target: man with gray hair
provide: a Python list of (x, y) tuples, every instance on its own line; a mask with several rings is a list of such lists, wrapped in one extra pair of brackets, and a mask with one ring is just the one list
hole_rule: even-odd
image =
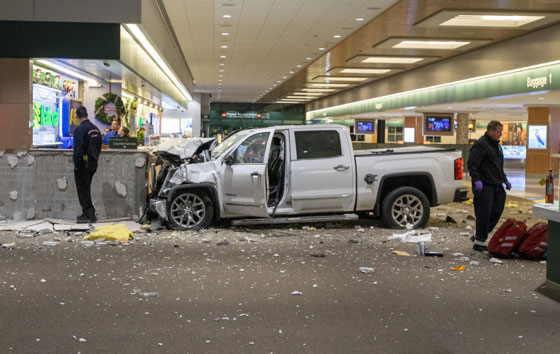
[(474, 196), (474, 206), (476, 221), (476, 234), (470, 239), (474, 241), (473, 249), (480, 252), (489, 250), (485, 244), (489, 234), (494, 228), (498, 222), (504, 209), (506, 197), (506, 193), (503, 186), (504, 183), (507, 190), (511, 190), (511, 183), (509, 182), (503, 169), (504, 163), (504, 157), (502, 148), (499, 142), (502, 135), (503, 127), (502, 123), (493, 119), (488, 123), (486, 133), (479, 139), (478, 139), (470, 150), (467, 166), (472, 182), (472, 188)]

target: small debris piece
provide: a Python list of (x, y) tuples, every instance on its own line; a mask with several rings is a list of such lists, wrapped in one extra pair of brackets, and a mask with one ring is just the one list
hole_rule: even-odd
[(503, 264), (503, 261), (497, 258), (493, 257), (488, 260), (492, 263), (499, 264)]
[(140, 168), (144, 167), (146, 160), (144, 157), (137, 157), (135, 160), (135, 166), (139, 168)]
[(224, 240), (219, 242), (215, 245), (220, 246), (227, 246), (231, 244), (226, 240)]
[(118, 195), (124, 198), (127, 194), (127, 190), (125, 185), (119, 181), (116, 181), (115, 184), (116, 191)]
[(467, 215), (466, 219), (469, 220), (474, 221), (475, 219), (475, 217), (471, 215)]
[(459, 260), (462, 262), (467, 262), (469, 261), (469, 257), (461, 257)]
[(451, 269), (454, 271), (462, 271), (467, 267), (464, 265), (462, 265), (458, 267), (452, 267)]
[(367, 274), (370, 274), (375, 272), (375, 268), (367, 267), (361, 267), (359, 268), (360, 272)]
[(450, 223), (456, 224), (457, 223), (455, 219), (448, 215), (449, 216), (446, 216), (445, 222)]
[(410, 254), (404, 251), (395, 250), (391, 252), (393, 253), (400, 256), (410, 256)]
[(67, 179), (64, 175), (62, 178), (58, 178), (57, 181), (57, 183), (59, 190), (64, 191), (67, 189), (67, 184), (68, 186)]
[(46, 283), (46, 279), (41, 279), (40, 282), (42, 283)]
[(359, 241), (351, 239), (346, 243), (351, 244), (358, 244), (359, 242)]
[(14, 201), (17, 200), (18, 196), (18, 192), (16, 191), (11, 191), (9, 192), (10, 198), (10, 199)]
[(27, 158), (28, 166), (34, 165), (33, 164), (35, 160), (34, 156), (30, 155), (28, 155)]
[(468, 264), (475, 266), (477, 266), (481, 263), (478, 261), (473, 261), (475, 260), (469, 262), (471, 263)]
[(33, 208), (29, 208), (28, 211), (27, 216), (27, 220), (32, 220), (34, 219), (36, 215), (35, 208), (31, 207)]
[(455, 253), (450, 254), (455, 257), (459, 257), (464, 256), (464, 254), (459, 252), (455, 252)]
[(323, 253), (315, 253), (311, 254), (311, 257), (322, 258), (323, 258), (327, 257), (327, 255)]
[(45, 241), (41, 244), (44, 246), (58, 246), (60, 243), (61, 242), (53, 241)]
[(87, 340), (84, 338), (79, 338), (78, 341), (82, 343), (85, 343)]
[(7, 157), (8, 163), (12, 169), (16, 167), (18, 163), (19, 159), (14, 155), (8, 155)]
[(295, 295), (303, 295), (303, 293), (299, 291), (294, 291), (290, 294)]
[(10, 249), (14, 248), (16, 244), (13, 242), (11, 243), (6, 243), (2, 244), (2, 248)]

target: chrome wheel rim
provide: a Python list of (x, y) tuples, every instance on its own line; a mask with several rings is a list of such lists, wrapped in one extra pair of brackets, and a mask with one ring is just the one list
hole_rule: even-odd
[(206, 214), (206, 209), (203, 200), (198, 195), (190, 193), (186, 193), (175, 198), (171, 205), (170, 214), (172, 220), (178, 225), (185, 228), (193, 228), (201, 224)]
[(422, 218), (424, 213), (424, 209), (421, 200), (417, 196), (410, 194), (405, 194), (396, 199), (392, 206), (392, 216), (394, 221), (400, 226), (405, 227), (407, 223), (411, 223), (412, 225), (416, 225), (420, 222)]

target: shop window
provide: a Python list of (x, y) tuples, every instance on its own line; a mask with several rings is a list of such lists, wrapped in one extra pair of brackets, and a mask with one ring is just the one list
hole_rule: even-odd
[(441, 136), (426, 136), (426, 140), (427, 142), (436, 143), (441, 143)]
[(399, 142), (403, 141), (403, 127), (388, 126), (387, 130), (388, 134), (387, 135), (387, 142)]
[(330, 131), (305, 131), (295, 132), (297, 157), (299, 159), (308, 159), (325, 158), (341, 156), (342, 154), (340, 137), (338, 132), (329, 130)]
[(351, 141), (358, 142), (364, 142), (365, 140), (365, 135), (361, 134), (358, 135), (354, 134), (354, 126), (349, 126)]

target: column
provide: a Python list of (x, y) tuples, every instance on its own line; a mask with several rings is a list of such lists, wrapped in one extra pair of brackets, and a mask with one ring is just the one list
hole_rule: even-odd
[[(527, 148), (526, 171), (526, 175), (531, 175), (544, 176), (550, 167), (554, 172), (554, 175), (558, 173), (558, 158), (551, 158), (550, 154), (557, 154), (560, 146), (560, 109), (556, 107), (552, 108), (548, 107), (528, 107), (528, 124), (526, 134)], [(545, 126), (547, 131), (546, 138), (546, 147), (543, 149), (537, 149), (530, 145), (530, 140), (535, 139), (536, 130), (530, 128), (535, 126)], [(543, 134), (545, 132), (539, 131), (539, 134)]]
[(32, 65), (30, 59), (22, 59), (0, 58), (0, 121), (3, 125), (0, 129), (0, 150), (28, 150), (32, 145), (33, 136), (32, 131)]
[(415, 139), (414, 143), (417, 144), (423, 144), (424, 142), (422, 132), (422, 117), (418, 116), (410, 116), (404, 118), (404, 128), (415, 128)]
[(459, 145), (468, 145), (468, 131), (469, 113), (457, 113), (457, 121), (456, 140), (456, 144)]
[(192, 137), (200, 137), (201, 133), (201, 94), (197, 93), (192, 94), (193, 100), (188, 102), (187, 113), (188, 118), (192, 120)]

